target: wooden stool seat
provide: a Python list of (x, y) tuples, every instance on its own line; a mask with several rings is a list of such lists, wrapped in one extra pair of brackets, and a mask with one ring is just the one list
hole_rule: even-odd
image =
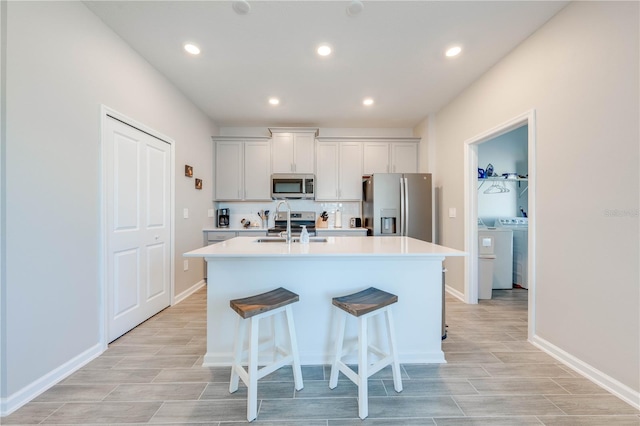
[(356, 317), (358, 317), (397, 302), (398, 298), (396, 295), (371, 287), (370, 288), (353, 294), (334, 298), (332, 300), (333, 305)]
[[(279, 288), (268, 292), (244, 298), (231, 300), (229, 305), (239, 315), (236, 330), (236, 335), (234, 347), (234, 359), (232, 364), (229, 390), (230, 394), (237, 391), (240, 378), (247, 387), (247, 420), (251, 422), (257, 417), (257, 388), (258, 380), (278, 369), (285, 365), (292, 365), (295, 389), (299, 390), (303, 389), (303, 384), (295, 330), (291, 305), (299, 300), (299, 295), (283, 288)], [(277, 341), (276, 324), (272, 323), (273, 338), (267, 342), (274, 351), (274, 361), (259, 368), (258, 363), (258, 354), (261, 346), (259, 340), (259, 321), (264, 318), (271, 317), (280, 313), (284, 314), (289, 337), (289, 350), (280, 347)], [(248, 349), (244, 351), (245, 332), (249, 324), (249, 342)], [(244, 352), (248, 352), (247, 370), (242, 363), (242, 356)]]
[(299, 295), (281, 287), (280, 288), (264, 293), (240, 299), (235, 299), (230, 301), (231, 308), (243, 318), (246, 319), (287, 305), (299, 301)]
[[(358, 386), (358, 395), (359, 417), (364, 420), (368, 415), (368, 378), (387, 366), (391, 364), (395, 391), (399, 393), (403, 390), (395, 342), (395, 334), (391, 306), (398, 301), (398, 296), (375, 288), (371, 287), (365, 290), (345, 296), (333, 298), (332, 303), (336, 308), (338, 315), (338, 336), (336, 342), (335, 358), (332, 365), (329, 386), (331, 390), (337, 386), (340, 371)], [(341, 360), (344, 355), (343, 348), (347, 314), (350, 314), (358, 319), (358, 369), (357, 373)], [(368, 337), (368, 319), (379, 314), (385, 314), (389, 352), (385, 352), (378, 348), (369, 344)], [(369, 363), (368, 352), (375, 353), (379, 357), (376, 363)]]

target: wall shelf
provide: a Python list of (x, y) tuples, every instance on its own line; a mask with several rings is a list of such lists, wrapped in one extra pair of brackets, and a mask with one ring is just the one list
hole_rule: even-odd
[[(480, 183), (477, 190), (480, 190), (486, 181), (497, 182), (504, 182), (502, 183), (511, 182), (518, 182), (518, 187), (521, 188), (521, 182), (525, 182), (527, 183), (523, 190), (518, 194), (518, 198), (522, 197), (522, 196), (528, 189), (528, 178), (519, 178), (521, 177), (513, 178), (509, 178), (495, 176), (484, 178), (477, 178)], [(500, 193), (509, 192), (508, 190), (506, 191), (497, 191), (494, 193)], [(485, 192), (486, 193), (492, 193), (490, 192)]]

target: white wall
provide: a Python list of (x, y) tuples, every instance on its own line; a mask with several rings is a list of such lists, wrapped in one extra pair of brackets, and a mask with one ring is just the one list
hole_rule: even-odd
[[(434, 185), (442, 187), (442, 210), (455, 206), (460, 213), (464, 208), (464, 141), (535, 108), (537, 127), (537, 172), (530, 170), (536, 178), (536, 287), (535, 338), (600, 374), (611, 379), (618, 392), (637, 402), (640, 389), (639, 230), (639, 97), (639, 4), (635, 2), (576, 2), (570, 4), (481, 78), (437, 114), (437, 149), (439, 166)], [(464, 247), (463, 217), (445, 219), (441, 227), (443, 244), (460, 249)], [(463, 293), (463, 262), (448, 263), (448, 281)], [(558, 218), (576, 218), (562, 222)]]
[[(183, 272), (181, 254), (202, 245), (201, 228), (214, 222), (205, 215), (211, 206), (212, 148), (210, 136), (218, 131), (215, 126), (162, 76), (112, 32), (80, 2), (8, 2), (6, 14), (7, 22), (6, 69), (6, 136), (6, 189), (3, 194), (6, 201), (6, 222), (1, 225), (6, 247), (6, 269), (2, 285), (3, 301), (1, 339), (3, 343), (1, 397), (3, 412), (11, 410), (94, 354), (99, 346), (102, 296), (101, 281), (100, 109), (103, 104), (173, 139), (176, 146), (176, 217), (175, 272), (176, 294), (186, 291), (201, 280), (203, 267), (193, 262), (189, 272)], [(184, 163), (194, 166), (195, 176), (204, 178), (204, 190), (194, 190), (193, 179), (184, 178)], [(182, 219), (182, 210), (186, 206), (190, 211), (190, 219)]]

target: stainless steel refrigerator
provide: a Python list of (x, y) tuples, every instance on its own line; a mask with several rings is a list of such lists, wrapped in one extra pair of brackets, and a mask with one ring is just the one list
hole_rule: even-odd
[(393, 173), (372, 174), (363, 181), (363, 209), (364, 225), (368, 230), (368, 235), (379, 236), (407, 236), (433, 243), (432, 174), (412, 173), (401, 174)]

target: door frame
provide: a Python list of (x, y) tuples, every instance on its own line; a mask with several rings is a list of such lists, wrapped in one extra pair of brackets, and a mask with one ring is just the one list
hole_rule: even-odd
[(478, 148), (480, 144), (524, 125), (528, 125), (528, 191), (529, 195), (528, 208), (530, 213), (528, 239), (528, 335), (530, 340), (535, 333), (536, 267), (535, 259), (536, 212), (536, 124), (535, 109), (531, 109), (469, 139), (464, 142), (464, 156), (465, 238), (465, 251), (469, 254), (465, 260), (465, 270), (464, 285), (465, 303), (478, 304), (478, 253), (477, 240), (478, 230), (477, 221), (478, 217), (477, 212), (478, 203), (477, 186)]
[(100, 143), (101, 147), (100, 156), (101, 177), (100, 198), (100, 251), (99, 282), (101, 298), (98, 308), (100, 319), (100, 343), (104, 352), (108, 346), (107, 337), (108, 311), (107, 307), (108, 301), (107, 272), (108, 250), (107, 207), (107, 153), (108, 135), (106, 135), (106, 122), (110, 117), (120, 121), (170, 145), (170, 187), (169, 208), (170, 238), (169, 245), (170, 249), (169, 260), (170, 288), (170, 305), (174, 305), (175, 273), (175, 144), (174, 140), (159, 132), (135, 120), (104, 105), (101, 105), (100, 114)]

